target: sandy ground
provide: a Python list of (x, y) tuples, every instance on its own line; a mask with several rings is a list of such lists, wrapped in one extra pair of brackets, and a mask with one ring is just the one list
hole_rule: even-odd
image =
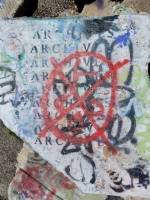
[(16, 158), (21, 149), (23, 145), (23, 142), (20, 142), (16, 137), (8, 135), (8, 130), (4, 125), (2, 121), (0, 119), (0, 200), (8, 199), (7, 198), (7, 190), (10, 183), (15, 174), (16, 167), (15, 166), (17, 162)]

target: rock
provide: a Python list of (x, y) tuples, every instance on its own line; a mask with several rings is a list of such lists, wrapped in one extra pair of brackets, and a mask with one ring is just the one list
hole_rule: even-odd
[(98, 7), (96, 2), (93, 2), (93, 3), (89, 5), (85, 5), (83, 10), (81, 14), (80, 15), (88, 17), (95, 16), (105, 16), (112, 15), (112, 8), (115, 4), (114, 2), (110, 2), (109, 5), (106, 0), (105, 3), (103, 7), (104, 8), (100, 8)]
[(113, 7), (112, 12), (113, 14), (118, 15), (134, 14), (137, 14), (138, 13), (134, 7), (132, 6), (128, 8), (127, 8), (123, 6), (117, 5)]
[[(100, 18), (79, 18), (30, 20), (32, 19), (8, 20), (0, 20), (0, 72), (0, 109), (1, 113), (0, 117), (8, 128), (14, 132), (21, 138), (34, 150), (54, 167), (75, 183), (84, 193), (99, 194), (104, 194), (117, 196), (121, 194), (125, 196), (141, 197), (145, 198), (150, 196), (149, 173), (150, 172), (149, 151), (149, 119), (150, 103), (147, 70), (148, 72), (149, 54), (149, 29), (150, 17), (147, 15), (122, 15), (118, 16), (111, 16)], [(53, 188), (49, 189), (54, 193)]]
[[(33, 15), (33, 17), (43, 18), (44, 17), (57, 17), (62, 14), (61, 13), (65, 11), (67, 15), (67, 12), (68, 10), (70, 14), (72, 10), (74, 13), (75, 9), (77, 11), (75, 7), (75, 4), (73, 0), (66, 0), (68, 1), (64, 0), (39, 0), (38, 5), (38, 9), (36, 11)], [(71, 16), (73, 14), (72, 12)]]
[(145, 12), (149, 13), (150, 11), (150, 2), (149, 1), (141, 0), (124, 0), (122, 4), (122, 5), (126, 7), (130, 7), (133, 6), (137, 11), (138, 12)]
[(131, 5), (125, 4), (125, 5), (127, 6), (123, 6), (124, 4), (118, 4), (120, 3), (115, 4), (115, 2), (109, 1), (103, 1), (105, 2), (103, 7), (101, 8), (98, 7), (96, 2), (93, 3), (89, 5), (85, 5), (83, 10), (81, 14), (80, 15), (88, 17), (99, 16), (117, 15), (124, 14), (136, 14), (138, 13), (135, 7), (133, 6), (135, 5), (129, 4)]
[(12, 18), (15, 14), (16, 12), (22, 4), (23, 4), (24, 0), (1, 0), (0, 3), (0, 18)]
[(139, 0), (135, 5), (136, 10), (139, 12), (145, 12), (149, 13), (150, 11), (150, 2), (148, 1), (143, 1)]
[(98, 7), (96, 2), (93, 3), (89, 5), (85, 5), (83, 10), (81, 14), (83, 16), (89, 17), (98, 16), (105, 16), (112, 15), (117, 14), (115, 15), (122, 14), (129, 14), (146, 13), (150, 13), (150, 3), (148, 0), (147, 2), (144, 0), (125, 0), (121, 3), (117, 3), (107, 0), (104, 1), (104, 6), (101, 8)]

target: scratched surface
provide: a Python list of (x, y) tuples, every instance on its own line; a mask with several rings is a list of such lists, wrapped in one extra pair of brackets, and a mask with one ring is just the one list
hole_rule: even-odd
[(54, 166), (57, 170), (62, 172), (70, 179), (85, 193), (97, 194), (124, 195), (128, 195), (142, 197), (150, 197), (150, 191), (149, 178), (150, 164), (149, 160), (150, 156), (149, 126), (150, 96), (148, 74), (149, 50), (149, 25), (150, 20), (148, 15), (143, 16), (137, 15), (126, 15), (101, 18), (44, 19), (40, 20), (29, 19), (11, 20), (0, 20), (0, 108), (1, 118), (7, 127), (11, 129), (45, 159)]

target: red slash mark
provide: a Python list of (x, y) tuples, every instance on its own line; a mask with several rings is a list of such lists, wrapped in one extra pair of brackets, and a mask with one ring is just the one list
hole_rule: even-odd
[[(56, 137), (62, 140), (71, 142), (72, 143), (87, 143), (94, 140), (99, 137), (101, 138), (106, 145), (110, 147), (114, 155), (116, 154), (116, 150), (110, 143), (106, 137), (104, 133), (112, 118), (114, 113), (113, 109), (115, 106), (116, 97), (117, 75), (117, 70), (127, 64), (130, 60), (125, 60), (122, 62), (118, 62), (114, 64), (104, 56), (99, 53), (91, 52), (78, 52), (72, 54), (64, 59), (64, 60), (58, 64), (55, 58), (51, 58), (51, 61), (54, 66), (54, 69), (49, 76), (48, 80), (45, 87), (45, 91), (41, 99), (40, 104), (43, 111), (43, 114), (46, 125), (46, 127), (40, 132), (39, 137), (44, 137), (47, 133), (49, 129), (51, 130)], [(80, 64), (80, 60), (76, 61), (74, 68), (73, 76), (74, 86), (68, 80), (62, 70), (62, 66), (63, 67), (73, 59), (78, 59), (82, 57), (92, 57), (100, 60), (104, 62), (110, 69), (86, 92), (81, 96), (79, 96), (77, 91), (75, 87), (76, 86), (78, 77), (87, 75), (85, 73), (77, 73), (77, 69)], [(71, 135), (66, 134), (59, 129), (55, 124), (78, 106), (80, 106), (88, 118), (92, 125), (96, 130), (91, 136), (84, 138), (77, 138)], [(107, 116), (101, 128), (98, 125), (93, 117), (102, 114), (104, 109), (102, 104), (93, 98), (90, 103), (98, 105), (100, 109), (100, 111), (92, 113), (88, 111), (84, 102), (87, 97), (98, 87), (105, 81), (110, 77), (111, 79), (111, 97)], [(57, 117), (52, 119), (48, 117), (48, 108), (47, 104), (50, 93), (50, 89), (53, 87), (54, 81), (56, 76), (59, 76), (63, 82), (67, 85), (71, 92), (68, 94), (62, 95), (61, 98), (56, 100), (55, 105), (60, 113)], [(64, 108), (62, 101), (70, 97), (73, 94), (77, 100), (70, 107)], [(97, 72), (89, 72), (88, 75), (96, 75)]]
[(47, 197), (46, 200), (53, 200), (53, 196), (55, 196), (56, 192), (55, 188), (54, 190), (53, 188), (52, 191)]

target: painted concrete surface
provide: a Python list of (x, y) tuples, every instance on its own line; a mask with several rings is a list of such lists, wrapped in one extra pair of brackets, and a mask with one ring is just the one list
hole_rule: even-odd
[(17, 172), (10, 185), (9, 189), (8, 196), (10, 200), (17, 200), (21, 199), (28, 200), (45, 200), (43, 199), (52, 200), (86, 200), (123, 200), (147, 200), (145, 199), (136, 198), (128, 197), (118, 197), (116, 196), (112, 197), (98, 194), (100, 195), (85, 194), (80, 191), (77, 186), (61, 173), (57, 171), (54, 167), (44, 160), (36, 153), (31, 150), (28, 146), (24, 145), (24, 147), (18, 156)]
[(27, 143), (45, 159), (53, 165), (57, 170), (62, 172), (70, 179), (85, 193), (98, 194), (127, 195), (143, 197), (149, 197), (149, 143), (147, 135), (149, 131), (149, 92), (148, 87), (147, 64), (149, 61), (149, 28), (149, 16), (117, 16), (95, 19), (77, 19), (34, 20), (29, 19), (1, 21), (1, 80), (1, 96), (0, 100), (1, 106), (1, 118), (7, 126)]
[[(2, 144), (0, 145), (1, 157), (2, 158), (0, 158), (2, 162), (0, 162), (1, 166), (1, 173), (2, 173), (0, 177), (1, 177), (0, 182), (1, 180), (0, 194), (0, 198), (4, 197), (5, 196), (4, 200), (5, 198), (6, 200), (6, 192), (8, 183), (11, 179), (11, 177), (13, 177), (14, 172), (14, 168), (15, 164), (13, 164), (14, 161), (15, 163), (15, 154), (17, 151), (13, 148), (12, 147), (17, 145), (17, 147), (18, 151), (21, 146), (21, 144), (19, 148), (18, 145), (19, 145), (13, 137), (10, 138), (7, 133), (7, 129), (6, 131), (4, 127), (2, 129), (1, 127), (1, 132)], [(52, 5), (56, 6), (55, 5), (55, 4), (46, 3), (48, 4), (44, 4), (43, 7), (39, 7), (40, 11), (38, 10), (34, 16), (42, 17), (46, 16), (47, 17), (53, 16), (54, 10)], [(103, 11), (102, 9), (100, 9), (94, 10), (92, 3), (91, 5), (87, 6), (85, 6), (85, 10), (88, 11), (88, 14), (93, 12), (93, 16), (97, 16), (101, 15), (102, 16), (104, 12)], [(138, 9), (136, 8), (138, 12), (140, 12), (144, 11), (149, 12), (149, 8), (148, 1), (146, 3), (145, 0), (141, 0)], [(135, 3), (137, 3), (137, 0), (128, 1), (126, 0), (123, 4), (128, 11), (130, 11), (129, 7), (130, 8), (132, 8), (135, 12)], [(116, 6), (115, 5), (114, 3), (110, 9), (110, 14), (112, 14), (114, 10), (114, 8), (113, 9), (111, 8)], [(68, 16), (68, 10), (64, 12), (64, 16)], [(10, 157), (10, 152), (9, 149), (11, 148), (12, 155), (13, 153), (13, 160), (11, 155)], [(118, 9), (117, 11), (116, 9), (115, 14), (120, 14)], [(70, 16), (71, 15), (73, 14), (71, 9), (71, 11), (69, 11)], [(114, 197), (115, 199), (116, 200), (118, 199), (121, 200), (121, 198)], [(106, 3), (105, 3), (103, 8), (104, 9), (106, 8)], [(57, 15), (62, 8), (62, 7), (58, 10)], [(105, 15), (108, 15), (109, 13), (105, 11)], [(122, 11), (123, 14), (127, 13), (126, 11), (124, 12)], [(4, 140), (5, 142), (6, 140), (7, 145), (6, 147)], [(4, 152), (4, 148), (6, 149), (5, 154)], [(147, 10), (142, 9), (145, 7)], [(8, 158), (8, 161), (5, 159)], [(12, 164), (7, 164), (7, 163), (11, 163)], [(3, 170), (3, 169), (7, 169), (8, 170)], [(9, 15), (9, 17), (11, 16), (13, 15)], [(12, 4), (14, 2), (13, 0)], [(69, 8), (69, 7), (70, 6), (66, 7)], [(96, 6), (95, 6), (96, 8), (98, 7)], [(8, 11), (10, 10), (11, 11), (9, 8)], [(86, 16), (86, 14), (83, 15)], [(131, 13), (133, 12), (128, 12)], [(92, 15), (87, 15), (90, 16)], [(0, 13), (1, 15), (1, 11)]]

